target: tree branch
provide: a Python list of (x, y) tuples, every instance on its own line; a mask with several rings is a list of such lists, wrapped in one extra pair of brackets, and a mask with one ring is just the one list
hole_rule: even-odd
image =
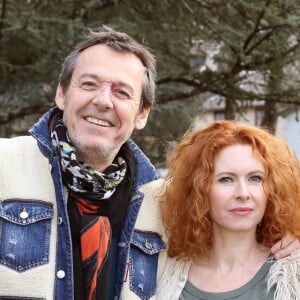
[(187, 85), (190, 86), (198, 87), (200, 83), (200, 81), (196, 79), (188, 79), (180, 77), (166, 77), (161, 79), (160, 79), (156, 81), (156, 84), (159, 85), (171, 83), (182, 83)]
[(0, 44), (1, 46), (2, 33), (4, 21), (5, 16), (6, 12), (6, 0), (2, 0), (1, 10), (0, 21)]
[[(259, 30), (259, 25), (260, 25), (262, 20), (264, 17), (265, 13), (265, 9), (263, 9), (260, 14), (259, 14), (254, 26), (253, 30), (252, 31), (248, 36), (245, 41), (243, 46), (243, 50), (246, 51), (247, 48), (250, 43), (256, 35)], [(270, 3), (271, 0), (267, 0), (266, 5), (266, 7), (268, 7)]]

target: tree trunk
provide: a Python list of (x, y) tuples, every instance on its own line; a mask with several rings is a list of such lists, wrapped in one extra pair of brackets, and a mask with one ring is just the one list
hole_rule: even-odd
[(234, 99), (230, 98), (226, 98), (225, 101), (225, 119), (228, 120), (234, 120), (235, 118), (235, 103)]

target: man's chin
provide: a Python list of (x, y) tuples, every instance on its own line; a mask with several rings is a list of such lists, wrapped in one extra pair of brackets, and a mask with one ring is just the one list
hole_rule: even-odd
[(74, 139), (76, 140), (72, 143), (75, 147), (76, 151), (81, 157), (85, 157), (90, 159), (105, 160), (113, 155), (117, 152), (115, 145), (104, 140), (99, 140), (96, 144), (95, 141), (83, 141), (83, 139)]

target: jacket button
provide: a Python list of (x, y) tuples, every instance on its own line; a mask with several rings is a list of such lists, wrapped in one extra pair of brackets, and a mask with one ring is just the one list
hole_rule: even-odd
[(65, 272), (63, 270), (59, 270), (58, 272), (57, 270), (57, 278), (62, 279), (65, 277)]
[(150, 250), (152, 250), (153, 249), (152, 244), (147, 240), (149, 239), (146, 239), (145, 244), (146, 248)]
[(25, 208), (23, 208), (23, 211), (19, 214), (21, 215), (19, 215), (21, 219), (25, 219), (28, 218), (29, 215)]
[(60, 225), (64, 222), (63, 221), (62, 217), (58, 217), (57, 220), (57, 224)]

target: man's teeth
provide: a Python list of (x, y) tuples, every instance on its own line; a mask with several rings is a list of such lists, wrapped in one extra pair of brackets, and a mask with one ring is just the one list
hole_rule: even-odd
[(108, 122), (103, 120), (98, 119), (91, 117), (87, 117), (86, 120), (91, 123), (94, 124), (102, 126), (109, 127), (111, 126), (111, 123)]

